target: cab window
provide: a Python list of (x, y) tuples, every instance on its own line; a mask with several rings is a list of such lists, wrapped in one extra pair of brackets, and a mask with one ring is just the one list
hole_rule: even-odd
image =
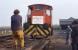
[(46, 13), (49, 17), (51, 15), (51, 11), (47, 9), (46, 12)]
[(31, 9), (28, 9), (28, 14), (26, 15), (31, 15)]
[(42, 10), (43, 8), (43, 6), (38, 6), (40, 5), (36, 6), (36, 10)]

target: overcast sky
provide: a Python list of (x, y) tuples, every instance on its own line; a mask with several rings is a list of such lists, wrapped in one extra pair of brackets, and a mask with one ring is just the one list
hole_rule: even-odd
[(27, 13), (27, 6), (33, 4), (45, 4), (53, 6), (53, 14), (52, 12), (53, 16), (53, 26), (55, 24), (59, 24), (59, 19), (66, 19), (70, 17), (78, 18), (78, 0), (0, 0), (0, 26), (10, 26), (10, 19), (12, 14), (13, 16), (13, 10), (15, 9), (19, 9), (21, 13), (20, 14), (22, 17), (23, 15), (23, 24), (25, 22), (25, 18)]

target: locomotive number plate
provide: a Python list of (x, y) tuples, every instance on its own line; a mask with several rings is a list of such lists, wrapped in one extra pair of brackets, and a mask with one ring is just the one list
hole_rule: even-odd
[(44, 24), (43, 16), (32, 16), (32, 24)]

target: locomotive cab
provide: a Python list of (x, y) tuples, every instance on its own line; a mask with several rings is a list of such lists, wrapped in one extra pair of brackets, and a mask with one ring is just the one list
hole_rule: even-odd
[(51, 28), (52, 27), (51, 24), (52, 13), (51, 10), (52, 12), (52, 7), (48, 5), (38, 4), (34, 4), (36, 5), (32, 5), (28, 6), (27, 20), (27, 23), (24, 23), (24, 31), (27, 37), (41, 38), (47, 37), (47, 36), (52, 34), (51, 31), (52, 31)]

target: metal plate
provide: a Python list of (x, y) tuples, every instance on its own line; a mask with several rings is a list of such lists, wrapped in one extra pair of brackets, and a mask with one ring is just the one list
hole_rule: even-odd
[(32, 19), (32, 24), (44, 24), (44, 20), (42, 19), (45, 17), (41, 16), (33, 16)]

